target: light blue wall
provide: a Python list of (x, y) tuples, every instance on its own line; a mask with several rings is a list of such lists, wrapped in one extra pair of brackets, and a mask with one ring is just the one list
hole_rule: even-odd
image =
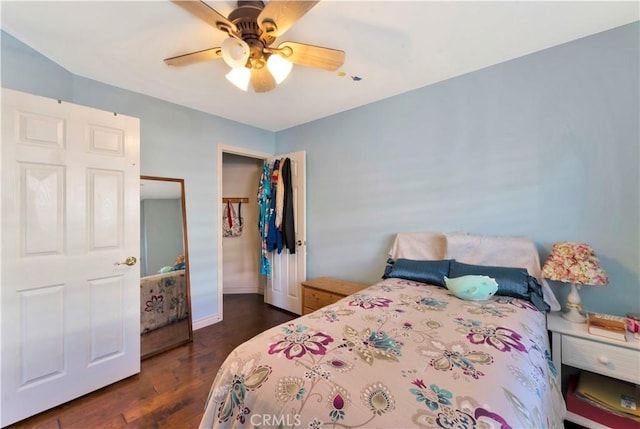
[[(588, 309), (618, 314), (640, 311), (639, 142), (639, 27), (636, 23), (436, 84), (415, 91), (274, 134), (69, 74), (10, 36), (2, 32), (2, 86), (141, 117), (142, 174), (185, 178), (195, 319), (216, 314), (216, 246), (218, 223), (214, 217), (216, 200), (216, 144), (220, 142), (268, 153), (281, 153), (303, 149), (307, 151), (308, 277), (327, 275), (368, 282), (378, 281), (395, 231), (464, 231), (487, 234), (528, 235), (538, 243), (543, 259), (555, 241), (573, 240), (589, 242), (596, 250), (612, 282), (607, 288), (584, 287), (581, 294)], [(558, 298), (564, 302), (567, 289), (557, 286)]]
[[(281, 153), (303, 149), (307, 151), (307, 207), (308, 277), (329, 275), (357, 281), (374, 282), (380, 277), (395, 231), (464, 231), (483, 234), (524, 235), (536, 240), (544, 259), (555, 241), (585, 241), (593, 246), (611, 280), (606, 288), (584, 287), (580, 292), (587, 309), (618, 314), (640, 312), (639, 149), (639, 24), (635, 23), (481, 70), (353, 110), (277, 133), (277, 151)], [(569, 288), (554, 284), (559, 299), (563, 303)]]
[(260, 152), (275, 153), (275, 135), (270, 132), (241, 124), (147, 96), (118, 88), (71, 74), (7, 33), (1, 32), (2, 86), (13, 89), (141, 118), (141, 175), (184, 178), (188, 228), (192, 308), (194, 320), (217, 315), (217, 236), (219, 229), (217, 218), (217, 201), (222, 197), (217, 195), (217, 147), (219, 143), (241, 147)]

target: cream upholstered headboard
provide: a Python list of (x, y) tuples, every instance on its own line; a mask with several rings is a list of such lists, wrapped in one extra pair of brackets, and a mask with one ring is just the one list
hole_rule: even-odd
[(393, 244), (389, 253), (391, 258), (395, 260), (399, 258), (418, 260), (439, 260), (446, 259), (447, 249), (447, 242), (445, 234), (433, 232), (425, 232), (421, 233), (397, 233)]
[(545, 279), (541, 275), (541, 266), (538, 252), (533, 241), (525, 237), (515, 237), (476, 235), (459, 232), (449, 233), (423, 232), (421, 233), (398, 233), (390, 250), (389, 256), (394, 260), (400, 258), (416, 260), (431, 260), (454, 259), (462, 263), (478, 265), (523, 268), (527, 269), (528, 273), (539, 281), (542, 287), (545, 302), (550, 306), (552, 311), (558, 311), (562, 308)]

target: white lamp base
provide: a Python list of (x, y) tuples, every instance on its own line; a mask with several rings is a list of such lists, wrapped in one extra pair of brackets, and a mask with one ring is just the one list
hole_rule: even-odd
[(566, 306), (568, 310), (567, 312), (563, 313), (562, 317), (571, 322), (578, 323), (585, 323), (587, 319), (581, 312), (582, 308), (581, 301), (580, 297), (578, 293), (579, 286), (573, 283), (571, 286), (571, 290), (567, 297), (567, 301)]
[(586, 323), (587, 319), (587, 318), (576, 310), (571, 309), (571, 310), (562, 314), (562, 317), (571, 322), (578, 323)]

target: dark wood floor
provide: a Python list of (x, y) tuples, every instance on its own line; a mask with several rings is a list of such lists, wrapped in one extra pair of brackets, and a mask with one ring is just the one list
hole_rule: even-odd
[(193, 342), (165, 352), (143, 361), (141, 365), (141, 373), (8, 427), (13, 429), (24, 428), (54, 429), (135, 428), (163, 428), (178, 429), (197, 428), (201, 418), (209, 389), (219, 367), (228, 354), (238, 345), (268, 328), (292, 319), (294, 315), (263, 303), (263, 295), (224, 295), (224, 313), (222, 322), (195, 331)]

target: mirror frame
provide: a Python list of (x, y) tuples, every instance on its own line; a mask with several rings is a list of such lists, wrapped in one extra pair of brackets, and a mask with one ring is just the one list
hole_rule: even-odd
[(176, 347), (189, 343), (193, 341), (192, 312), (191, 298), (190, 275), (188, 236), (187, 228), (186, 205), (184, 179), (141, 175), (139, 180), (149, 180), (169, 182), (174, 182), (180, 184), (180, 193), (182, 217), (183, 237), (183, 251), (185, 262), (185, 274), (187, 307), (188, 331), (188, 338), (179, 340), (172, 343), (168, 343), (164, 346), (160, 347), (145, 354), (142, 354), (142, 347), (140, 351), (141, 355), (141, 360), (143, 360)]

